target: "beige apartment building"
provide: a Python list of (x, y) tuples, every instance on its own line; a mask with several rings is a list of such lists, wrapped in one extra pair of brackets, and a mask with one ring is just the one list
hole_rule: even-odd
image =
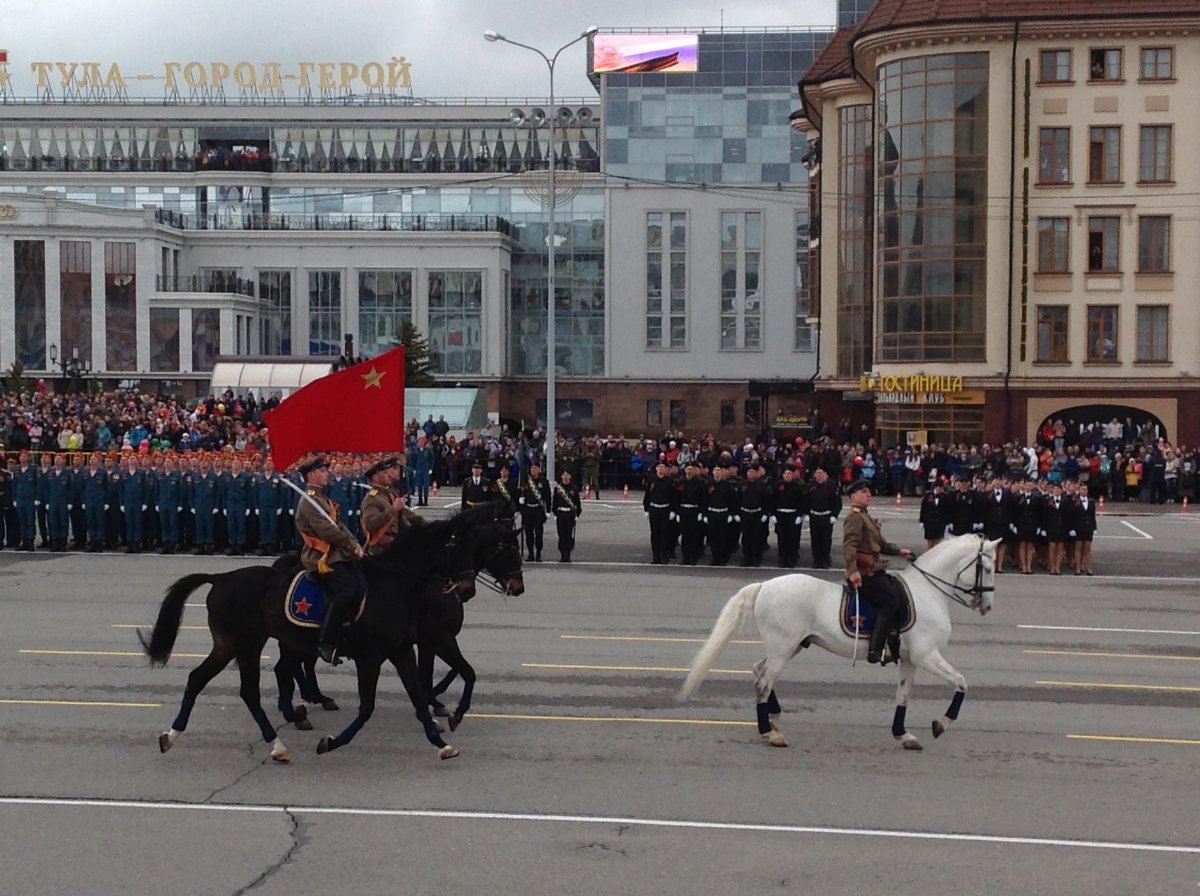
[(1138, 425), (1149, 419), (1174, 443), (1195, 444), (1200, 438), (1200, 157), (1196, 92), (1200, 85), (1200, 0), (1144, 4), (1118, 0), (1027, 2), (880, 0), (857, 26), (841, 30), (799, 83), (801, 103), (792, 124), (808, 134), (811, 209), (810, 278), (814, 312), (820, 313), (818, 402), (826, 419), (873, 423), (883, 442), (1030, 439), (1047, 417), (1079, 425), (1131, 416)]

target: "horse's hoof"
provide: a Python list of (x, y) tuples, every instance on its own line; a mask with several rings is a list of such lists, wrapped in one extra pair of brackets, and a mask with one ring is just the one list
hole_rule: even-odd
[(337, 711), (341, 708), (333, 698), (328, 698), (320, 701), (320, 704), (325, 711)]
[(949, 722), (939, 718), (934, 720), (932, 723), (932, 734), (935, 739), (939, 737), (947, 731), (949, 727)]
[(327, 753), (334, 749), (333, 738), (327, 735), (321, 738), (317, 746), (317, 753), (320, 755)]
[(306, 718), (308, 717), (300, 717), (295, 720), (294, 726), (297, 730), (310, 731), (314, 729), (313, 723)]
[(447, 745), (439, 749), (438, 754), (438, 758), (442, 760), (450, 759), (458, 757), (460, 754), (459, 750), (449, 745)]
[(779, 718), (779, 714), (769, 714), (769, 722), (770, 730), (774, 732), (780, 732)]
[(438, 717), (449, 717), (450, 713), (444, 705), (438, 704), (431, 704), (432, 708), (432, 715)]
[(170, 732), (164, 732), (158, 739), (160, 749), (160, 753), (165, 753), (173, 746), (175, 742), (174, 738), (171, 737)]
[(914, 751), (921, 751), (923, 748), (919, 741), (911, 734), (906, 733), (897, 739), (905, 750)]
[(276, 752), (274, 750), (271, 754), (271, 759), (278, 763), (287, 763), (291, 761), (292, 757), (291, 751), (287, 749)]
[(765, 740), (770, 746), (782, 748), (789, 746), (783, 735), (777, 730), (773, 730), (764, 736)]
[(457, 727), (461, 724), (463, 717), (460, 713), (455, 712), (454, 714), (449, 716), (448, 721), (449, 728), (451, 732), (456, 731)]

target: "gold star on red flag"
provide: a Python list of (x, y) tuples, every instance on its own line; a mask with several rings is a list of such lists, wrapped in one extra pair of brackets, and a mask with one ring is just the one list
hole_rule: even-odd
[(386, 371), (382, 372), (378, 371), (374, 365), (369, 372), (361, 375), (365, 383), (364, 390), (372, 387), (377, 388), (382, 390), (381, 379), (386, 375)]

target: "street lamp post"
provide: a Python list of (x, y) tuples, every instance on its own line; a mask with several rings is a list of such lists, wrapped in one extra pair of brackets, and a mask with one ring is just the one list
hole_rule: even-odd
[(508, 43), (535, 53), (547, 64), (549, 75), (548, 121), (550, 137), (547, 184), (548, 202), (547, 248), (548, 262), (547, 287), (548, 295), (546, 337), (547, 346), (546, 369), (546, 430), (545, 434), (546, 478), (551, 483), (556, 482), (555, 456), (556, 430), (556, 403), (555, 388), (556, 366), (555, 277), (555, 216), (557, 200), (555, 176), (556, 171), (554, 78), (555, 66), (561, 53), (578, 42), (599, 32), (598, 26), (591, 26), (578, 36), (562, 46), (551, 57), (538, 48), (508, 38), (492, 30), (484, 31), (486, 41)]
[(62, 378), (69, 381), (72, 387), (80, 380), (91, 372), (91, 364), (90, 360), (79, 361), (79, 346), (72, 346), (70, 358), (65, 357), (60, 361), (58, 357), (58, 345), (53, 343), (49, 347), (49, 353), (52, 364), (59, 367), (62, 372)]

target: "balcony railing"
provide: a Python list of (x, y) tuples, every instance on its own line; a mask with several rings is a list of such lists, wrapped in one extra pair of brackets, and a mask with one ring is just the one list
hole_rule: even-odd
[(220, 272), (210, 272), (204, 274), (184, 276), (173, 276), (157, 275), (156, 280), (156, 291), (163, 292), (223, 293), (241, 295), (251, 297), (255, 296), (255, 282)]
[(157, 222), (181, 230), (332, 231), (454, 232), (496, 232), (510, 237), (513, 226), (507, 219), (493, 215), (447, 214), (362, 214), (340, 213), (298, 214), (222, 213), (194, 216), (159, 209), (155, 211)]

